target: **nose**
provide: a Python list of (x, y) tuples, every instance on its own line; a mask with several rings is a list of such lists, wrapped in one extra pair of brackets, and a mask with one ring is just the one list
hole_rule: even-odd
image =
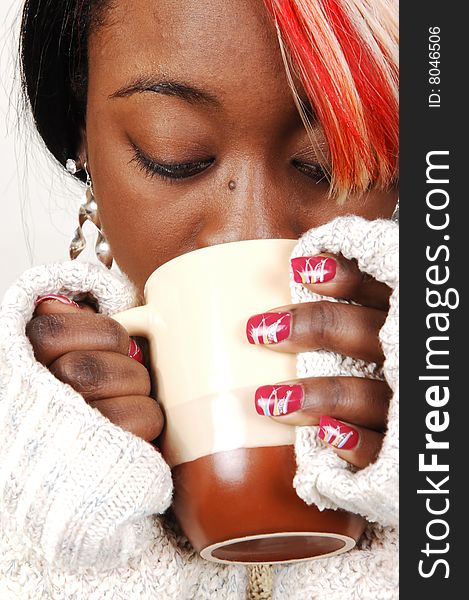
[(284, 184), (280, 184), (274, 173), (260, 166), (249, 163), (235, 175), (225, 174), (223, 181), (219, 182), (218, 192), (210, 202), (197, 238), (197, 247), (203, 247), (230, 242), (254, 239), (297, 239), (300, 233), (297, 226), (291, 194)]

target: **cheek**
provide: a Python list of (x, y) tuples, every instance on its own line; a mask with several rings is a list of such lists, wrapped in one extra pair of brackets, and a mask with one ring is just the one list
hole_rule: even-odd
[(383, 191), (373, 190), (357, 198), (351, 197), (349, 207), (347, 202), (343, 205), (344, 211), (339, 214), (355, 214), (370, 220), (381, 218), (389, 219), (393, 214), (399, 195), (397, 187), (389, 191)]
[[(192, 195), (190, 199), (180, 194), (175, 201), (172, 185), (164, 185), (148, 180), (125, 160), (116, 160), (115, 154), (109, 153), (113, 161), (95, 157), (93, 161), (93, 184), (103, 230), (110, 244), (113, 255), (120, 267), (141, 290), (148, 277), (157, 267), (178, 255), (193, 249), (194, 233), (203, 219), (200, 200)], [(107, 156), (103, 152), (100, 157)]]
[(389, 219), (392, 215), (397, 202), (399, 193), (397, 189), (388, 191), (381, 191), (373, 190), (365, 194), (358, 196), (350, 195), (342, 202), (329, 198), (326, 189), (322, 195), (317, 195), (314, 200), (298, 208), (293, 208), (299, 215), (300, 231), (300, 235), (310, 229), (329, 222), (338, 216), (357, 215), (369, 220), (381, 218)]
[(197, 229), (198, 215), (176, 210), (168, 210), (163, 206), (165, 199), (160, 197), (155, 203), (147, 198), (140, 198), (133, 189), (123, 187), (110, 197), (112, 190), (106, 190), (107, 198), (103, 199), (102, 222), (114, 256), (119, 265), (136, 284), (140, 287), (157, 267), (177, 256), (194, 249), (192, 232)]

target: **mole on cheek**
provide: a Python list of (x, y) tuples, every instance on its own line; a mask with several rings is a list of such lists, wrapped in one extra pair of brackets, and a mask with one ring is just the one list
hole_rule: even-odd
[(229, 189), (233, 191), (236, 187), (236, 182), (234, 180), (230, 180), (228, 184)]

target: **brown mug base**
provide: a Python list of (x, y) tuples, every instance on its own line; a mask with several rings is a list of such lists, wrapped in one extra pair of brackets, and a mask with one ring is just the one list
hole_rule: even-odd
[(252, 564), (267, 563), (272, 564), (289, 563), (333, 556), (349, 550), (355, 546), (355, 539), (337, 534), (330, 534), (307, 532), (283, 532), (251, 536), (230, 540), (212, 545), (203, 549), (199, 554), (206, 560), (223, 563)]
[(319, 510), (315, 505), (307, 505), (296, 493), (293, 484), (296, 467), (293, 446), (273, 446), (275, 447), (243, 448), (210, 455), (173, 467), (173, 477), (175, 489), (173, 511), (187, 538), (204, 559), (211, 561), (248, 564), (269, 563), (285, 563), (308, 560), (343, 553), (354, 547), (367, 523), (362, 517), (340, 510)]

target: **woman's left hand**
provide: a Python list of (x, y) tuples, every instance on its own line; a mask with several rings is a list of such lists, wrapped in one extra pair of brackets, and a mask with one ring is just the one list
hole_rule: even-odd
[[(263, 345), (278, 352), (297, 353), (323, 349), (382, 365), (384, 358), (378, 337), (387, 315), (391, 290), (384, 284), (360, 272), (355, 261), (325, 253), (319, 256), (293, 259), (292, 264), (295, 280), (313, 292), (334, 298), (350, 300), (357, 304), (322, 301), (303, 303), (276, 308), (250, 318), (247, 324), (247, 336), (250, 343)], [(339, 456), (360, 469), (375, 461), (382, 445), (391, 391), (385, 382), (372, 379), (339, 376), (306, 378), (262, 386), (256, 392), (255, 404), (258, 413), (289, 425), (320, 425), (318, 435), (324, 442), (329, 444)]]

